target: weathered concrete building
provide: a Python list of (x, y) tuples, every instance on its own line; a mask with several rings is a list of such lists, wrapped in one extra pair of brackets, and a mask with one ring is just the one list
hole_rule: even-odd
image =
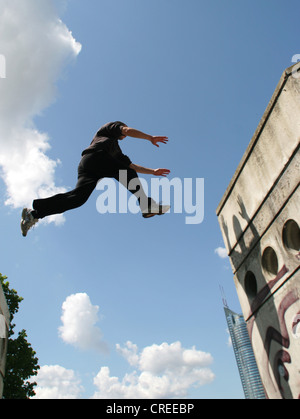
[(1, 285), (0, 286), (0, 399), (2, 398), (3, 392), (3, 381), (5, 373), (5, 366), (7, 346), (9, 322), (10, 316), (6, 301), (3, 292)]
[(300, 137), (300, 67), (299, 63), (284, 72), (259, 125), (217, 209), (218, 218), (234, 274), (234, 280), (260, 373), (267, 397), (271, 399), (300, 399), (300, 207), (300, 153), (299, 149)]

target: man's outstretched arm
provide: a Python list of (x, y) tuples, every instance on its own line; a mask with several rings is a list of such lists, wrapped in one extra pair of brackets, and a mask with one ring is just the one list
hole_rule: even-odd
[(152, 136), (142, 132), (133, 128), (123, 126), (122, 129), (122, 133), (124, 137), (128, 136), (130, 137), (144, 139), (150, 141), (154, 146), (159, 147), (158, 143), (161, 143), (166, 144), (168, 141), (168, 137), (164, 136)]
[(151, 169), (147, 168), (131, 163), (129, 167), (134, 170), (138, 173), (144, 174), (148, 174), (156, 176), (160, 176), (165, 177), (169, 174), (170, 174), (170, 170), (166, 169)]

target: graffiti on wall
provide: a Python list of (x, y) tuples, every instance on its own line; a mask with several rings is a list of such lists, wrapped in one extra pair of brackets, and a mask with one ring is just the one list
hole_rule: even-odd
[[(300, 284), (299, 249), (300, 234), (299, 225), (293, 220), (288, 220), (284, 225), (282, 232), (282, 238), (285, 251), (293, 250), (288, 256), (289, 260), (280, 268), (274, 249), (270, 246), (261, 250), (261, 238), (248, 214), (240, 196), (238, 196), (238, 202), (240, 209), (239, 216), (247, 221), (247, 227), (251, 232), (252, 241), (246, 243), (244, 239), (245, 232), (241, 228), (238, 217), (234, 214), (232, 221), (237, 243), (234, 248), (230, 248), (227, 225), (221, 217), (223, 228), (230, 253), (231, 262), (237, 273), (237, 278), (249, 301), (249, 311), (244, 309), (244, 314), (248, 327), (249, 336), (252, 342), (267, 397), (289, 399), (300, 398), (300, 373), (299, 369), (300, 357), (300, 285), (294, 284)], [(246, 276), (251, 273), (250, 281), (246, 284)], [(282, 251), (282, 255), (287, 254)], [(255, 275), (250, 270), (255, 271)]]

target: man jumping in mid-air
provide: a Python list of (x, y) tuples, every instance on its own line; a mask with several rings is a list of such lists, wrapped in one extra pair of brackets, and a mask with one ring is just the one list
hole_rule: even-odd
[[(69, 192), (44, 199), (38, 199), (33, 202), (33, 209), (24, 208), (22, 213), (21, 226), (21, 230), (24, 237), (26, 237), (28, 232), (39, 220), (51, 215), (64, 213), (69, 210), (77, 208), (81, 206), (86, 202), (96, 186), (99, 180), (106, 177), (113, 178), (121, 182), (126, 180), (125, 186), (131, 193), (136, 194), (144, 218), (149, 218), (158, 215), (164, 214), (170, 209), (170, 205), (159, 205), (152, 199), (146, 196), (138, 177), (137, 173), (147, 174), (166, 177), (171, 171), (167, 169), (150, 169), (132, 163), (130, 159), (123, 154), (119, 146), (118, 141), (123, 140), (126, 136), (143, 139), (150, 141), (154, 146), (159, 147), (159, 143), (167, 144), (168, 138), (164, 136), (152, 136), (132, 128), (121, 122), (118, 121), (107, 124), (100, 128), (89, 147), (82, 152), (82, 157), (78, 169), (78, 181), (75, 189)], [(134, 190), (129, 189), (131, 180), (135, 186)], [(122, 171), (126, 171), (127, 176), (121, 176)]]

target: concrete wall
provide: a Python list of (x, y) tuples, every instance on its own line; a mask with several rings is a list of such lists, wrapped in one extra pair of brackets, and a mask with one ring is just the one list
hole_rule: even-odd
[(294, 71), (300, 68), (298, 63), (284, 72), (264, 115), (217, 209), (218, 218), (232, 267), (236, 287), (266, 393), (269, 398), (300, 398), (300, 248), (300, 186), (300, 73)]
[(2, 398), (3, 390), (3, 381), (5, 373), (5, 366), (7, 346), (7, 341), (10, 315), (8, 309), (1, 285), (0, 286), (0, 399)]

